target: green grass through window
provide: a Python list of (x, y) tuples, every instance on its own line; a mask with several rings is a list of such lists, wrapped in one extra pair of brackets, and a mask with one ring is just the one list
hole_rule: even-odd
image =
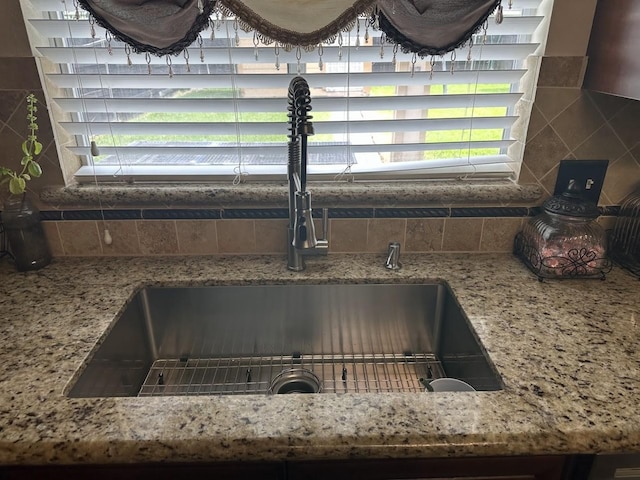
[[(287, 115), (283, 108), (283, 112), (261, 112), (241, 113), (227, 112), (161, 113), (143, 113), (129, 121), (136, 122), (236, 123), (236, 117), (241, 122), (270, 122), (282, 124), (282, 134), (246, 135), (241, 137), (241, 143), (287, 143)], [(161, 143), (236, 143), (238, 139), (237, 135), (218, 135), (213, 127), (209, 135), (117, 135), (113, 137), (106, 135), (95, 137), (98, 144), (108, 146), (125, 146), (142, 142), (146, 144)], [(503, 129), (489, 129), (475, 130), (464, 129), (462, 130), (432, 131), (424, 132), (424, 143), (461, 142), (503, 139)], [(506, 107), (478, 107), (476, 108), (433, 108), (426, 111), (427, 118), (462, 118), (481, 117), (499, 117), (507, 114)], [(481, 85), (433, 85), (424, 89), (431, 95), (454, 94), (466, 94), (509, 93), (511, 88), (509, 84)], [(481, 149), (440, 150), (424, 152), (424, 160), (473, 156), (494, 155), (500, 153), (498, 148)], [(174, 93), (175, 98), (233, 98), (231, 89), (201, 89)], [(396, 86), (376, 86), (369, 89), (369, 96), (396, 96)], [(329, 121), (332, 117), (331, 112), (313, 111), (313, 122)], [(315, 142), (334, 142), (334, 135), (316, 135), (309, 140)], [(393, 110), (375, 112), (376, 118), (393, 118)], [(376, 134), (378, 138), (387, 141), (392, 135)]]

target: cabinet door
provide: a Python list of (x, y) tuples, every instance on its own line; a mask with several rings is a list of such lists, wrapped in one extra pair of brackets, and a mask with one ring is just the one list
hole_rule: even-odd
[(359, 478), (369, 480), (398, 480), (445, 479), (452, 478), (470, 480), (562, 480), (565, 461), (564, 456), (541, 456), (539, 457), (506, 457), (460, 458), (389, 460), (374, 460), (291, 462), (287, 466), (288, 480), (349, 480)]
[(590, 90), (622, 96), (629, 98), (640, 99), (640, 56), (638, 50), (640, 43), (640, 2), (636, 0), (599, 0), (597, 6), (589, 44), (588, 53), (589, 60), (584, 82), (584, 87)]
[(285, 480), (284, 464), (278, 463), (257, 463), (246, 462), (240, 463), (230, 462), (228, 463), (194, 464), (160, 464), (138, 465), (94, 465), (72, 466), (24, 466), (0, 467), (0, 480), (74, 480), (78, 479), (97, 480), (168, 480), (191, 479), (240, 480)]

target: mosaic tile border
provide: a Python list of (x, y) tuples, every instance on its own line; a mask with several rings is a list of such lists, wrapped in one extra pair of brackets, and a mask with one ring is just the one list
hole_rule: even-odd
[[(282, 208), (266, 208), (264, 209), (138, 209), (98, 210), (65, 210), (41, 211), (41, 217), (43, 221), (102, 220), (104, 215), (104, 220), (164, 220), (187, 219), (194, 220), (217, 219), (288, 219), (288, 209)], [(341, 219), (398, 218), (473, 218), (500, 217), (515, 218), (535, 216), (541, 211), (541, 207), (454, 207), (446, 208), (438, 207), (428, 208), (329, 208), (329, 218)], [(617, 216), (620, 210), (619, 206), (598, 207), (602, 216)], [(314, 217), (318, 218), (322, 216), (322, 208), (314, 208)]]

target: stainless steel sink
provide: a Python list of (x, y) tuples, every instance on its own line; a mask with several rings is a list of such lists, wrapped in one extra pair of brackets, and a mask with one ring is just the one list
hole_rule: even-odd
[(423, 392), (427, 380), (447, 376), (461, 379), (479, 390), (500, 390), (502, 382), (459, 304), (445, 282), (428, 284), (347, 284), (232, 286), (185, 288), (146, 288), (137, 293), (88, 361), (68, 394), (73, 397), (241, 394), (308, 392)]

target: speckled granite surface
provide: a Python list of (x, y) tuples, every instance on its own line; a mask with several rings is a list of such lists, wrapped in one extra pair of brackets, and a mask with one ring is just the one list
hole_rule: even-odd
[[(640, 282), (617, 268), (605, 282), (590, 280), (540, 283), (511, 255), (436, 255), (403, 256), (404, 269), (396, 273), (383, 269), (381, 256), (331, 256), (310, 261), (306, 272), (299, 274), (286, 271), (283, 257), (217, 257), (106, 259), (59, 259), (42, 271), (27, 274), (15, 273), (5, 261), (0, 268), (0, 464), (48, 463), (123, 462), (299, 458), (394, 457), (529, 454), (640, 450), (640, 352)], [(505, 382), (505, 390), (496, 392), (411, 394), (365, 394), (272, 396), (68, 399), (61, 392), (137, 288), (144, 285), (199, 285), (304, 282), (418, 282), (436, 278), (448, 280)]]
[[(272, 207), (285, 207), (287, 203), (287, 183), (250, 183), (239, 185), (229, 183), (211, 184), (155, 184), (151, 183), (131, 185), (108, 184), (97, 187), (93, 185), (79, 185), (61, 188), (51, 187), (41, 192), (41, 199), (46, 203), (53, 206), (79, 205), (84, 207), (101, 204), (106, 207), (137, 205), (158, 205), (167, 206), (190, 205), (205, 205), (209, 208)], [(380, 182), (332, 183), (314, 183), (309, 185), (312, 192), (315, 206), (398, 206), (431, 205), (436, 206), (457, 204), (474, 205), (497, 205), (528, 204), (537, 202), (543, 193), (539, 185), (520, 185), (507, 181), (469, 181), (449, 182), (437, 181), (384, 183)]]

